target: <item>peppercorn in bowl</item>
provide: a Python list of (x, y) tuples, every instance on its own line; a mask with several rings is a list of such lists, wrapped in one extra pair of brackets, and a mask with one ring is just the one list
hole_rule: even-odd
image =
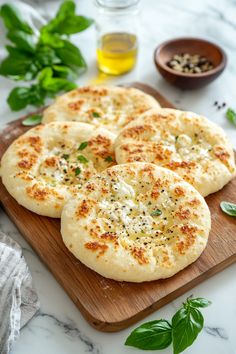
[(224, 50), (217, 45), (206, 40), (195, 38), (179, 38), (167, 41), (159, 45), (154, 52), (154, 61), (157, 68), (161, 75), (170, 83), (182, 89), (196, 89), (207, 85), (217, 78), (224, 70), (227, 62), (227, 58)]

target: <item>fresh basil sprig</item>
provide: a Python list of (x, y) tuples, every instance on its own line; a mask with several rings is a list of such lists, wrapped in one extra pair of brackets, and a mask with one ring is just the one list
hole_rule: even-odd
[(86, 70), (86, 63), (78, 47), (70, 42), (69, 36), (87, 29), (94, 21), (90, 18), (76, 14), (76, 6), (73, 0), (65, 0), (61, 5), (55, 17), (45, 25), (41, 27), (39, 35), (35, 33), (28, 23), (24, 21), (22, 16), (16, 7), (9, 4), (5, 4), (0, 7), (0, 14), (7, 29), (7, 37), (12, 44), (6, 46), (8, 54), (6, 58), (0, 63), (0, 75), (4, 76), (17, 81), (33, 81), (30, 86), (20, 86), (13, 89), (10, 93), (7, 101), (12, 110), (17, 111), (22, 109), (29, 105), (37, 106), (41, 106), (45, 103), (45, 99), (55, 96), (56, 93), (70, 90), (76, 87), (74, 80)]
[(236, 126), (236, 113), (232, 108), (228, 108), (226, 114), (227, 119), (233, 124)]
[(200, 308), (204, 308), (212, 304), (209, 300), (202, 298), (188, 298), (181, 308), (176, 312), (171, 321), (171, 323), (164, 319), (148, 322), (140, 326), (133, 331), (126, 340), (125, 345), (145, 350), (161, 350), (166, 348), (173, 343), (173, 354), (177, 354), (181, 353), (194, 342), (204, 326), (204, 319), (199, 309)]
[(227, 214), (228, 215), (236, 217), (236, 204), (234, 203), (229, 202), (225, 201), (222, 201), (220, 204), (220, 206), (223, 212)]

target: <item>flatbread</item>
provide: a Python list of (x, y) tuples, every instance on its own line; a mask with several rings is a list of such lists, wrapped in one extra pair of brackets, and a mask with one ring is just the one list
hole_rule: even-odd
[(97, 86), (85, 86), (77, 89), (58, 97), (53, 104), (46, 109), (43, 116), (43, 123), (47, 123), (53, 121), (76, 121), (88, 123), (98, 126), (104, 125), (109, 131), (117, 132), (127, 124), (139, 115), (151, 108), (160, 107), (157, 101), (152, 97), (137, 89), (111, 86), (107, 87)]
[(83, 123), (73, 122), (53, 122), (45, 125), (40, 125), (31, 129), (26, 133), (13, 142), (4, 155), (1, 162), (1, 174), (3, 183), (11, 195), (16, 199), (18, 203), (30, 210), (42, 215), (53, 217), (60, 217), (62, 209), (67, 200), (76, 195), (79, 191), (82, 185), (93, 175), (114, 164), (114, 154), (113, 143), (115, 135), (103, 128), (97, 128), (94, 126)]
[(63, 209), (61, 223), (61, 231), (64, 242), (70, 251), (83, 263), (105, 277), (121, 281), (140, 282), (170, 277), (196, 260), (200, 255), (206, 246), (211, 223), (209, 209), (203, 197), (189, 184), (172, 171), (147, 163), (133, 163), (114, 166), (93, 177), (83, 187), (77, 197), (69, 201)]
[(125, 127), (117, 138), (115, 143), (116, 159), (119, 164), (138, 161), (143, 162), (150, 162), (177, 172), (183, 178), (190, 183), (204, 196), (219, 190), (232, 179), (235, 174), (235, 165), (233, 149), (224, 132), (221, 128), (207, 119), (194, 113), (171, 109), (159, 109), (157, 110), (151, 110), (145, 113)]

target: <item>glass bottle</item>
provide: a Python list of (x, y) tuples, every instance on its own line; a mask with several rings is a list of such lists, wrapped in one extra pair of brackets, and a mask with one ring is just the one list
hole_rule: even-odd
[(137, 58), (138, 48), (138, 40), (137, 36), (138, 24), (138, 13), (140, 0), (95, 0), (98, 8), (98, 15), (96, 23), (97, 33), (97, 63), (100, 70), (106, 74), (119, 75), (129, 71), (135, 66)]

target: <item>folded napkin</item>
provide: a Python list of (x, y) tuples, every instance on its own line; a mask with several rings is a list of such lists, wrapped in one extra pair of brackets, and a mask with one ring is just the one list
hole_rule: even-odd
[(21, 329), (34, 315), (39, 309), (39, 303), (37, 294), (32, 285), (32, 278), (22, 253), (21, 247), (12, 239), (1, 232), (0, 233), (0, 354), (8, 354), (12, 347), (13, 342), (18, 338)]

